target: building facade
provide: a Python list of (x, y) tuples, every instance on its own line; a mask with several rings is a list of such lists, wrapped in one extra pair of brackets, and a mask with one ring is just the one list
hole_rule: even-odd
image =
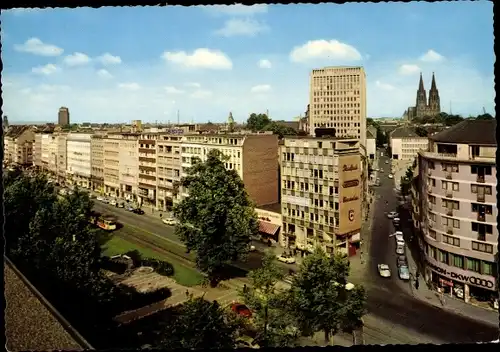
[(109, 196), (118, 197), (119, 195), (120, 185), (119, 176), (120, 170), (119, 163), (120, 161), (119, 154), (120, 139), (114, 135), (110, 135), (104, 138), (104, 193)]
[[(269, 133), (253, 134), (211, 134), (183, 135), (182, 140), (181, 160), (182, 176), (186, 176), (186, 169), (192, 165), (192, 158), (198, 157), (201, 161), (205, 161), (210, 150), (216, 149), (229, 159), (224, 162), (227, 169), (236, 171), (243, 181), (248, 194), (257, 207), (278, 202), (278, 140), (277, 136)], [(186, 190), (181, 190), (181, 196), (187, 196)]]
[(390, 139), (391, 155), (393, 160), (413, 161), (417, 157), (417, 153), (421, 150), (428, 150), (429, 140), (427, 137), (422, 137), (418, 136), (412, 128), (408, 127), (399, 127), (390, 133)]
[(136, 199), (138, 181), (139, 161), (138, 141), (139, 135), (131, 133), (120, 134), (121, 139), (119, 143), (119, 158), (120, 160), (119, 165), (120, 197), (130, 201), (135, 201)]
[(91, 186), (92, 190), (97, 192), (104, 195), (104, 141), (103, 136), (97, 135), (92, 135), (91, 140)]
[(432, 77), (431, 89), (429, 91), (429, 97), (427, 101), (426, 92), (423, 82), (422, 73), (420, 76), (419, 87), (417, 91), (416, 101), (416, 105), (413, 107), (409, 107), (405, 113), (403, 117), (411, 121), (417, 118), (421, 118), (426, 116), (431, 117), (438, 115), (441, 112), (440, 107), (440, 101), (439, 92), (436, 85), (435, 76), (433, 72)]
[(69, 109), (66, 107), (62, 107), (59, 109), (58, 116), (58, 125), (62, 126), (69, 125), (70, 123), (70, 116)]
[(66, 178), (67, 162), (67, 133), (59, 133), (56, 138), (57, 148), (57, 168), (56, 166), (57, 172), (57, 179), (59, 183), (63, 183)]
[[(367, 158), (370, 160), (374, 160), (376, 155), (376, 131), (375, 129), (375, 134), (371, 129), (367, 129), (366, 144), (366, 150)], [(373, 126), (368, 126), (371, 127)]]
[(180, 199), (179, 194), (175, 191), (175, 187), (178, 182), (180, 182), (182, 169), (181, 162), (181, 136), (162, 133), (160, 133), (157, 140), (157, 208), (168, 212)]
[(309, 118), (310, 127), (308, 133), (312, 136), (316, 135), (315, 128), (334, 128), (336, 132), (335, 136), (339, 138), (355, 138), (359, 140), (363, 146), (366, 146), (366, 75), (363, 67), (326, 67), (322, 69), (316, 69), (312, 71), (310, 79)]
[(66, 171), (67, 177), (67, 181), (70, 184), (87, 189), (91, 189), (91, 134), (83, 133), (68, 133), (66, 141), (67, 143), (67, 167)]
[(139, 136), (138, 147), (139, 158), (138, 159), (138, 192), (137, 196), (139, 204), (152, 207), (156, 207), (157, 201), (157, 146), (158, 133), (144, 133)]
[(357, 245), (360, 241), (360, 232), (362, 217), (362, 200), (363, 196), (362, 163), (359, 140), (353, 139), (320, 138), (308, 137), (292, 137), (284, 139), (284, 144), (281, 148), (281, 210), (283, 219), (282, 232), (284, 237), (282, 241), (288, 248), (296, 248), (304, 252), (311, 252), (316, 245), (321, 245), (329, 254), (339, 251), (351, 255), (355, 253)]
[(485, 300), (498, 299), (497, 276), (496, 264), (498, 233), (497, 227), (496, 182), (496, 142), (495, 137), (496, 121), (470, 121), (466, 120), (430, 138), (429, 150), (419, 152), (419, 180), (416, 199), (418, 210), (413, 218), (421, 222), (417, 226), (420, 230), (419, 242), (425, 264), (425, 279), (443, 289), (446, 293), (468, 301), (474, 299), (480, 301)]
[(29, 126), (11, 126), (4, 136), (4, 162), (11, 164), (23, 165), (24, 166), (32, 165), (33, 161), (33, 151), (35, 139), (35, 134)]

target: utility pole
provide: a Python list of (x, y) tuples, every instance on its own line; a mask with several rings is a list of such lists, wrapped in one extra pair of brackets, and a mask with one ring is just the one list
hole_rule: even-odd
[(181, 111), (177, 110), (177, 121), (178, 127), (180, 124), (180, 112)]

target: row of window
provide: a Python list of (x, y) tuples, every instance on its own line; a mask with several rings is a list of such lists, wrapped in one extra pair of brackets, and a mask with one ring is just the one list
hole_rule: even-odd
[(333, 196), (338, 194), (338, 186), (328, 186), (328, 190), (329, 190), (328, 194), (323, 193), (324, 188), (326, 191), (327, 186), (304, 182), (294, 182), (296, 181), (283, 180), (283, 188), (293, 190), (305, 192), (309, 192), (310, 191), (315, 193)]
[[(489, 224), (480, 223), (476, 222), (471, 222), (471, 231), (475, 232), (479, 232), (485, 234), (492, 234), (493, 232), (493, 226)], [(458, 229), (460, 229), (460, 220), (449, 217), (442, 216), (441, 219), (441, 225)], [(429, 219), (430, 219), (435, 222), (437, 217), (436, 214), (429, 212)]]
[[(335, 211), (334, 216), (326, 216), (322, 214), (309, 213), (309, 221), (312, 222), (323, 225), (335, 226), (339, 224), (339, 213)], [(306, 219), (306, 214), (304, 211), (293, 209), (285, 208), (285, 212), (289, 217), (293, 217), (304, 220)]]
[[(470, 184), (471, 193), (477, 194), (477, 193), (481, 194), (490, 195), (492, 194), (492, 187), (487, 185), (484, 185)], [(444, 181), (441, 181), (441, 188), (444, 190), (460, 191), (460, 187), (458, 182), (446, 181), (442, 180)], [(427, 184), (431, 187), (435, 187), (436, 185), (436, 179), (429, 177), (428, 180), (429, 180), (429, 184)]]
[[(475, 251), (487, 253), (493, 253), (494, 248), (491, 244), (474, 241), (471, 241), (471, 249)], [(442, 234), (441, 237), (441, 242), (458, 247), (460, 247), (460, 238), (448, 235)], [(437, 240), (437, 232), (431, 229), (428, 232), (429, 236), (435, 240)], [(488, 225), (491, 232), (491, 225)]]
[[(471, 203), (471, 212), (477, 213), (491, 215), (493, 211), (493, 207), (491, 205), (475, 203)], [(441, 199), (441, 204), (443, 208), (455, 210), (460, 210), (460, 201), (445, 199)], [(436, 205), (436, 197), (429, 194), (428, 199), (429, 203)], [(465, 203), (468, 204), (468, 202)]]
[(425, 246), (425, 251), (428, 256), (446, 265), (455, 267), (464, 270), (470, 271), (484, 275), (493, 275), (495, 271), (494, 272), (495, 263), (489, 262), (452, 253), (447, 252), (443, 250), (436, 248), (430, 245)]
[[(492, 173), (492, 167), (487, 165), (470, 165), (471, 173), (472, 174), (476, 174), (491, 175)], [(454, 163), (443, 163), (445, 162), (441, 163), (442, 167), (442, 171), (453, 172), (459, 172), (459, 165)], [(435, 163), (432, 161), (428, 161), (428, 165), (429, 169), (435, 169)]]

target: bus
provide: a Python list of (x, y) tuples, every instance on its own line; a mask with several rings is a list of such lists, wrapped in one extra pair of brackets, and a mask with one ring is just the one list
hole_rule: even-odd
[(107, 231), (111, 231), (116, 230), (117, 226), (117, 221), (116, 217), (109, 215), (102, 215), (96, 212), (92, 212), (90, 219), (90, 222), (98, 227)]

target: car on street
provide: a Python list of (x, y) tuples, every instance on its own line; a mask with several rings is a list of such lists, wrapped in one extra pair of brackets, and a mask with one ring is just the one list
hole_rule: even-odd
[(142, 215), (144, 214), (144, 211), (143, 210), (139, 208), (135, 208), (134, 210), (133, 208), (133, 211), (135, 214)]
[(124, 208), (124, 203), (122, 202), (117, 202), (116, 207), (123, 208)]
[(378, 264), (378, 271), (380, 276), (384, 278), (390, 278), (391, 276), (391, 272), (389, 266), (386, 264)]
[(240, 303), (234, 302), (231, 305), (231, 310), (238, 315), (248, 318), (250, 318), (252, 317), (252, 313), (250, 309), (245, 305)]
[(382, 168), (378, 171), (381, 173), (385, 172), (384, 171)]
[(388, 177), (389, 179), (393, 179), (393, 175), (391, 174), (389, 174)]
[(405, 249), (404, 245), (401, 245), (399, 243), (396, 247), (396, 254), (400, 255), (404, 255), (405, 253)]
[(398, 217), (394, 217), (392, 220), (394, 225), (395, 225), (399, 226), (400, 222), (400, 218)]
[(386, 159), (385, 164), (389, 164), (389, 161), (387, 160)]
[(97, 195), (96, 200), (99, 201), (103, 202), (104, 201), (104, 197), (100, 196), (98, 196)]
[(407, 260), (406, 256), (402, 255), (399, 255), (397, 258), (397, 262), (396, 260), (397, 266), (398, 268), (402, 266), (408, 266)]
[(278, 261), (289, 264), (294, 264), (296, 261), (297, 260), (293, 257), (282, 254), (281, 255), (277, 255), (277, 257)]
[(175, 226), (177, 223), (176, 219), (172, 218), (165, 218), (161, 220), (163, 221), (162, 222), (167, 225), (171, 226)]
[(126, 205), (125, 208), (125, 210), (132, 212), (136, 209), (134, 207), (130, 205)]
[(402, 232), (401, 231), (397, 231), (391, 235), (394, 237), (395, 237), (396, 244), (397, 243), (402, 243), (404, 246), (404, 237)]
[(397, 212), (393, 211), (392, 211), (388, 213), (387, 216), (389, 219), (393, 219), (398, 217), (400, 215)]
[(398, 274), (400, 279), (405, 281), (410, 279), (410, 274), (408, 266), (400, 266), (398, 269)]
[(117, 204), (117, 201), (114, 199), (113, 199), (109, 201), (109, 205), (114, 206), (118, 205)]

